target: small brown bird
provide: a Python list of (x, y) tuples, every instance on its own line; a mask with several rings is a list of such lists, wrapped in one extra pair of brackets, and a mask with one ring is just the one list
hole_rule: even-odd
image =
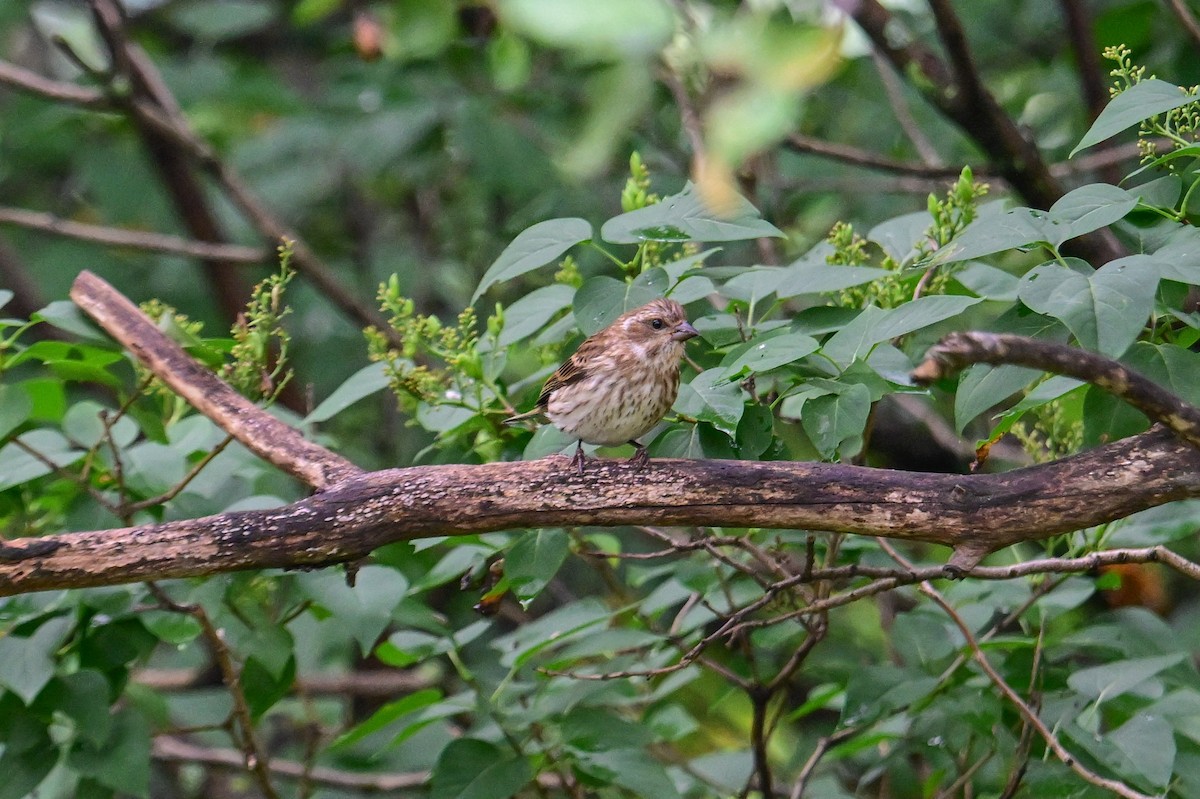
[(505, 419), (506, 425), (542, 416), (579, 441), (572, 463), (581, 474), (584, 469), (583, 443), (611, 446), (628, 443), (637, 449), (630, 462), (641, 468), (649, 461), (645, 447), (636, 440), (651, 430), (669, 410), (677, 397), (684, 342), (699, 334), (687, 320), (683, 307), (672, 299), (657, 299), (642, 307), (626, 312), (605, 328), (587, 338), (545, 383), (534, 410)]

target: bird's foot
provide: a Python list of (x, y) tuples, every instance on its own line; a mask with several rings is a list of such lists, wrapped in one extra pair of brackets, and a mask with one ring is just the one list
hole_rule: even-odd
[(628, 463), (634, 466), (637, 471), (641, 471), (648, 464), (649, 458), (647, 449), (642, 445), (635, 441), (628, 442), (634, 446), (636, 450), (634, 455), (629, 459)]
[(582, 475), (584, 472), (585, 457), (581, 441), (577, 446), (576, 452), (571, 461), (571, 465), (575, 468), (578, 474)]

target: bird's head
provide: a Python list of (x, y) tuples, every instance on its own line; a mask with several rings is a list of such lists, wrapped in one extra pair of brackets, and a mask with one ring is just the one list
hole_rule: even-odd
[(698, 335), (698, 331), (688, 322), (685, 311), (679, 303), (673, 300), (661, 298), (626, 313), (614, 322), (613, 327), (622, 331), (629, 341), (645, 346), (664, 345), (672, 343), (679, 345)]

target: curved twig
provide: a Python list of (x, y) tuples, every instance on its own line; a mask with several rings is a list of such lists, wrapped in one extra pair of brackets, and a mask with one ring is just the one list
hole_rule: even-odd
[(975, 332), (950, 333), (928, 351), (926, 358), (912, 373), (913, 379), (921, 383), (930, 383), (973, 363), (1010, 364), (1030, 367), (1087, 381), (1138, 409), (1151, 419), (1164, 425), (1193, 446), (1200, 447), (1200, 410), (1115, 360), (1086, 350), (1016, 335)]

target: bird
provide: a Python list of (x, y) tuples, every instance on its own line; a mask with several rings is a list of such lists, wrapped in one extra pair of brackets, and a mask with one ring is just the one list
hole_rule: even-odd
[(684, 308), (674, 300), (661, 298), (622, 314), (606, 327), (587, 338), (567, 360), (548, 378), (533, 409), (504, 420), (509, 426), (530, 419), (546, 419), (578, 442), (571, 464), (581, 475), (584, 471), (583, 443), (611, 446), (630, 443), (636, 450), (629, 462), (641, 470), (649, 460), (647, 449), (637, 440), (651, 430), (671, 408), (677, 396), (685, 342), (700, 334), (688, 321)]

